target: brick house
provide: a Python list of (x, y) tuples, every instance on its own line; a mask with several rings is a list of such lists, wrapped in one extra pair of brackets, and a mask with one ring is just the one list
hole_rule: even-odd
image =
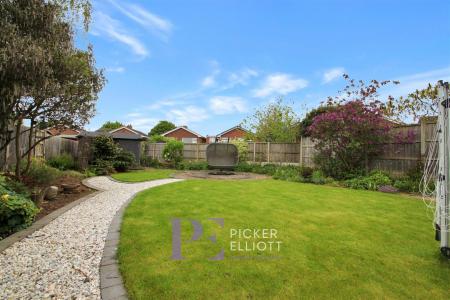
[(177, 140), (181, 141), (184, 143), (205, 143), (207, 139), (203, 136), (191, 130), (186, 126), (180, 126), (167, 132), (161, 135), (169, 138), (173, 138)]
[(248, 135), (248, 131), (244, 129), (240, 126), (236, 126), (224, 131), (216, 136), (216, 140), (219, 142), (228, 142), (232, 140), (245, 140), (247, 133)]

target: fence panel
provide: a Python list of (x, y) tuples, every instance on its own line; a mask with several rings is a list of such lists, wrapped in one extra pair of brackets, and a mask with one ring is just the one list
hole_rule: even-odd
[(70, 155), (76, 159), (78, 156), (78, 141), (59, 137), (60, 136), (54, 136), (44, 141), (44, 155), (47, 160), (65, 153)]
[[(373, 161), (370, 167), (373, 169), (380, 169), (395, 174), (403, 174), (415, 167), (423, 160), (429, 150), (431, 145), (436, 142), (435, 138), (436, 118), (429, 118), (418, 124), (398, 126), (392, 129), (394, 136), (393, 141), (384, 145), (381, 155)], [(248, 146), (247, 161), (254, 163), (300, 164), (304, 166), (314, 167), (314, 153), (315, 155), (314, 142), (308, 137), (302, 137), (299, 143), (281, 143), (249, 142)], [(207, 144), (184, 144), (184, 159), (189, 160), (206, 160), (206, 150)], [(146, 147), (146, 156), (153, 157), (162, 160), (162, 151), (165, 144), (148, 144)]]

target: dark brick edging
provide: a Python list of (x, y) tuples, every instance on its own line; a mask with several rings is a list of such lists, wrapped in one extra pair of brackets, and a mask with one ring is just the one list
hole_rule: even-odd
[(123, 283), (118, 264), (117, 252), (120, 236), (120, 231), (123, 215), (127, 206), (134, 198), (137, 194), (134, 194), (124, 203), (114, 216), (109, 228), (105, 243), (105, 244), (99, 270), (100, 274), (100, 282), (101, 298), (104, 300), (121, 299), (125, 300), (128, 299), (127, 293)]
[(15, 243), (20, 241), (26, 238), (32, 234), (36, 231), (42, 228), (72, 208), (93, 197), (97, 195), (103, 191), (84, 182), (86, 181), (81, 182), (86, 186), (97, 191), (72, 202), (54, 211), (46, 216), (35, 222), (29, 227), (13, 234), (2, 240), (0, 240), (0, 253), (8, 248)]

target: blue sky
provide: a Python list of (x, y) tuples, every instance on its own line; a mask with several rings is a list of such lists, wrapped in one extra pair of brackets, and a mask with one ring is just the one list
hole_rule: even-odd
[(94, 2), (93, 20), (89, 33), (78, 35), (78, 45), (83, 48), (88, 43), (93, 44), (98, 67), (104, 68), (108, 82), (101, 94), (97, 107), (97, 115), (87, 127), (94, 130), (107, 120), (117, 120), (147, 132), (159, 120), (169, 120), (178, 125), (186, 125), (204, 135), (216, 134), (237, 124), (256, 109), (281, 96), (300, 114), (316, 106), (329, 95), (334, 95), (345, 85), (340, 75), (344, 72), (357, 79), (397, 79), (402, 82), (398, 87), (383, 89), (382, 94), (401, 95), (439, 79), (450, 80), (450, 1), (417, 0), (363, 1), (337, 0), (333, 1), (245, 0), (160, 0), (156, 1), (103, 0)]

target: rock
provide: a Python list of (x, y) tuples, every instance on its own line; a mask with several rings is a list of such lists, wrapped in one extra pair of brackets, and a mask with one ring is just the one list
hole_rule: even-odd
[(46, 191), (45, 195), (45, 199), (50, 200), (51, 200), (55, 199), (58, 193), (58, 187), (54, 186), (50, 186)]
[(378, 188), (378, 191), (388, 193), (398, 193), (399, 191), (398, 189), (390, 185), (383, 185)]

